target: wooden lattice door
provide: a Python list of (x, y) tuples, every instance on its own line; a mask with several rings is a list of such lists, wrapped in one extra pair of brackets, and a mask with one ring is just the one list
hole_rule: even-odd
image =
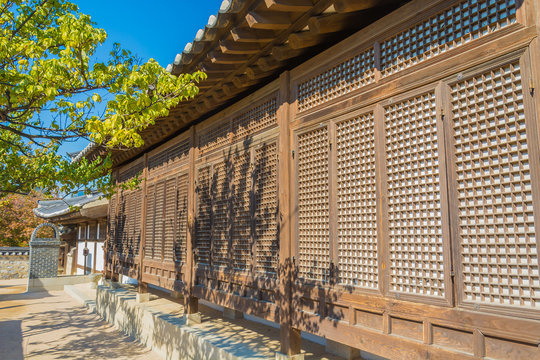
[(538, 218), (538, 172), (539, 166), (536, 116), (533, 110), (534, 104), (527, 79), (530, 75), (528, 52), (517, 58), (499, 61), (454, 77), (448, 84), (451, 119), (449, 123), (454, 163), (455, 225), (455, 240), (459, 279), (458, 295), (462, 306), (487, 309), (502, 312), (522, 313), (529, 317), (539, 317), (538, 313), (530, 310), (540, 310), (540, 280), (538, 256), (538, 239), (536, 233)]

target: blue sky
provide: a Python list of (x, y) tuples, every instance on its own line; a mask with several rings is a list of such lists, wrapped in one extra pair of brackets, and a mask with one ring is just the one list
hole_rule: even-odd
[[(183, 0), (163, 0), (147, 1), (133, 0), (129, 1), (121, 0), (71, 0), (80, 7), (80, 12), (90, 15), (98, 27), (105, 29), (108, 35), (107, 41), (97, 55), (103, 61), (110, 50), (113, 43), (118, 42), (124, 48), (128, 49), (145, 61), (151, 58), (156, 60), (164, 67), (173, 62), (176, 54), (182, 51), (186, 43), (192, 41), (198, 29), (205, 26), (209, 16), (217, 13), (222, 0), (187, 1)], [(78, 141), (74, 143), (66, 143), (60, 150), (71, 152), (80, 150), (87, 144), (83, 141)]]

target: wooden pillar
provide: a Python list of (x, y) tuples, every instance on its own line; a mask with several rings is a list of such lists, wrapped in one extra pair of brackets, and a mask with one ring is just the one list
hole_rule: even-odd
[(147, 188), (148, 166), (148, 153), (144, 153), (144, 162), (142, 175), (141, 196), (141, 209), (140, 230), (141, 232), (139, 248), (139, 262), (137, 267), (137, 271), (138, 293), (142, 294), (146, 294), (148, 291), (148, 287), (146, 283), (144, 283), (142, 279), (144, 262), (146, 241), (146, 221), (147, 195)]
[(92, 269), (92, 273), (96, 273), (96, 269), (97, 251), (97, 222), (96, 224), (96, 237), (94, 240), (94, 250), (93, 254), (94, 254), (92, 261), (93, 259)]
[(278, 223), (279, 229), (279, 283), (278, 304), (279, 310), (280, 332), (281, 354), (288, 356), (299, 354), (301, 349), (301, 332), (293, 327), (292, 285), (294, 265), (292, 259), (292, 250), (293, 244), (291, 218), (290, 190), (291, 186), (291, 156), (289, 115), (290, 111), (290, 73), (286, 70), (280, 77), (279, 109), (277, 114), (279, 130), (278, 182), (278, 193), (279, 215)]
[(89, 222), (85, 223), (84, 232), (84, 250), (82, 251), (88, 251), (87, 255), (84, 255), (86, 253), (83, 253), (84, 256), (84, 264), (83, 275), (87, 275), (87, 268), (89, 251), (88, 246), (89, 229), (90, 227)]
[(192, 295), (192, 289), (194, 285), (195, 277), (195, 261), (194, 257), (195, 231), (195, 168), (196, 146), (196, 141), (195, 126), (192, 126), (190, 130), (191, 146), (189, 152), (188, 188), (188, 197), (187, 201), (188, 211), (188, 228), (186, 246), (186, 264), (185, 285), (186, 283), (185, 310), (185, 314), (194, 314), (198, 313), (198, 299)]
[[(111, 264), (112, 264), (111, 269), (111, 279), (114, 283), (119, 281), (119, 275), (116, 270), (117, 270), (117, 257), (116, 242), (118, 230), (118, 222), (117, 224), (118, 219), (120, 199), (120, 194), (119, 187), (117, 184), (115, 190), (116, 191), (115, 198), (116, 203), (115, 206), (114, 221), (115, 225), (114, 229), (115, 229), (113, 236), (111, 240), (113, 242), (112, 247), (113, 252)], [(115, 174), (115, 181), (118, 185), (119, 175), (119, 169), (116, 169)]]

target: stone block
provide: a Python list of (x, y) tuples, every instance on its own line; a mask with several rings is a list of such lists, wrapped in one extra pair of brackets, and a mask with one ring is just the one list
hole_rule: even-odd
[(275, 355), (275, 360), (304, 360), (304, 355), (302, 352), (301, 354), (289, 355), (278, 352), (276, 352)]
[(192, 325), (201, 324), (202, 321), (200, 312), (196, 312), (198, 313), (189, 314), (185, 314), (184, 316), (186, 323), (186, 325), (190, 326)]
[(178, 291), (173, 291), (175, 290), (171, 291), (171, 297), (175, 299), (182, 299), (183, 297), (183, 293)]
[(237, 319), (243, 319), (244, 317), (242, 312), (229, 308), (225, 307), (223, 309), (223, 318), (234, 320)]
[(150, 293), (146, 292), (147, 293), (141, 293), (137, 292), (136, 295), (136, 302), (141, 303), (147, 302), (150, 301)]
[(326, 350), (327, 352), (345, 359), (350, 360), (357, 359), (361, 359), (360, 350), (341, 343), (337, 342), (327, 339), (326, 344)]

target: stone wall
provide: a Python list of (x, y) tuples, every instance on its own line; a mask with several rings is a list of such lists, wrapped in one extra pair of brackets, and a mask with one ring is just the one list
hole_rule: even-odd
[(0, 280), (22, 278), (28, 277), (29, 263), (29, 255), (4, 255), (0, 254)]

